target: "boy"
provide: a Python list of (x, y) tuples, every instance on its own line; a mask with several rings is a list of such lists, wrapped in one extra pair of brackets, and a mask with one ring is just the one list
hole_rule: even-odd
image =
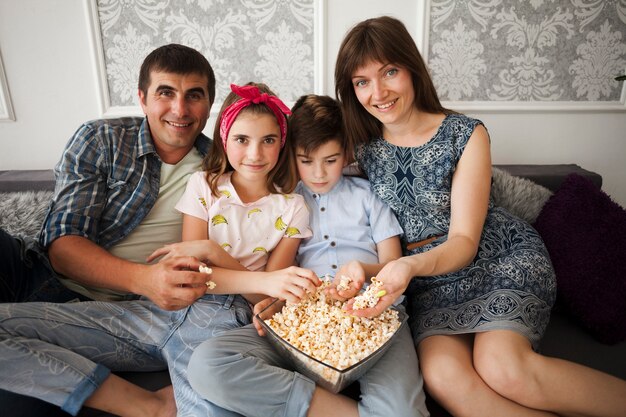
[[(288, 415), (360, 416), (370, 417), (383, 410), (386, 416), (428, 416), (422, 378), (408, 325), (402, 328), (387, 352), (359, 381), (361, 394), (359, 403), (344, 396), (326, 391), (304, 376), (291, 371), (284, 359), (267, 341), (259, 323), (219, 334), (200, 345), (193, 354), (188, 369), (190, 384), (202, 397), (222, 407), (247, 416)], [(296, 156), (300, 182), (295, 191), (303, 195), (309, 206), (312, 237), (301, 242), (297, 258), (300, 266), (314, 270), (320, 276), (335, 275), (336, 279), (330, 289), (335, 298), (344, 299), (354, 296), (366, 279), (350, 273), (351, 265), (361, 264), (367, 276), (375, 276), (385, 263), (401, 256), (399, 237), (402, 231), (391, 210), (373, 195), (366, 180), (353, 177), (344, 177), (342, 171), (347, 163), (346, 146), (342, 132), (341, 110), (337, 102), (328, 96), (307, 95), (300, 98), (293, 107), (289, 123), (289, 137), (287, 142)], [(335, 288), (343, 274), (354, 280), (349, 290), (338, 294)], [(267, 299), (255, 305), (255, 314), (273, 300)]]
[[(310, 212), (310, 226), (313, 231), (313, 236), (302, 241), (298, 251), (297, 261), (299, 265), (314, 270), (320, 277), (328, 274), (336, 277), (331, 288), (335, 288), (341, 276), (352, 277), (351, 291), (340, 292), (348, 299), (362, 287), (364, 278), (375, 276), (385, 263), (400, 257), (402, 253), (399, 237), (403, 232), (392, 211), (370, 189), (369, 182), (363, 178), (342, 175), (347, 163), (347, 146), (343, 134), (341, 109), (335, 100), (328, 96), (306, 95), (300, 98), (293, 107), (290, 122), (290, 145), (295, 153), (298, 172), (301, 180), (295, 191), (304, 196)], [(350, 273), (350, 266), (360, 262), (367, 275), (358, 277)], [(331, 289), (335, 296), (339, 295)]]

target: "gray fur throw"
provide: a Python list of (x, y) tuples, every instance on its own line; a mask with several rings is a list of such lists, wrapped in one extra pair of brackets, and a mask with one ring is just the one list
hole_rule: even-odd
[(534, 223), (546, 202), (554, 193), (546, 188), (527, 179), (514, 176), (503, 170), (496, 168), (492, 168), (492, 184), (491, 195), (496, 206), (503, 207), (512, 214), (532, 224)]
[(15, 236), (28, 236), (35, 237), (38, 233), (53, 195), (53, 191), (25, 191), (23, 192), (14, 192), (0, 193), (0, 227), (8, 233)]

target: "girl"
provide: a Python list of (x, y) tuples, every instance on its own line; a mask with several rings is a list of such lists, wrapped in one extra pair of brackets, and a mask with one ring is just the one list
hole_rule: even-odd
[(547, 325), (556, 290), (555, 275), (546, 249), (540, 237), (532, 227), (492, 204), (490, 197), (491, 164), (488, 133), (480, 121), (442, 108), (426, 67), (409, 33), (401, 22), (391, 17), (381, 17), (360, 22), (345, 37), (338, 54), (335, 73), (336, 94), (342, 103), (347, 134), (357, 150), (357, 160), (368, 176), (373, 190), (392, 207), (404, 229), (404, 256), (387, 264), (378, 275), (387, 293), (375, 308), (352, 312), (356, 315), (377, 315), (406, 290), (410, 301), (409, 318), (427, 391), (455, 416), (549, 416), (560, 415), (593, 416), (626, 416), (626, 382), (583, 366), (538, 354), (535, 350)]
[(186, 191), (176, 207), (183, 215), (183, 242), (165, 246), (152, 254), (149, 261), (163, 255), (163, 260), (176, 255), (193, 256), (214, 266), (211, 279), (216, 289), (207, 291), (216, 294), (241, 294), (252, 304), (268, 295), (296, 303), (308, 291), (320, 282), (310, 271), (294, 267), (280, 273), (265, 275), (263, 280), (255, 280), (248, 274), (237, 274), (232, 271), (275, 271), (293, 265), (300, 241), (312, 234), (308, 226), (308, 211), (301, 196), (289, 193), (295, 188), (297, 177), (293, 155), (284, 150), (287, 131), (286, 114), (290, 114), (289, 110), (265, 85), (252, 83), (242, 87), (231, 85), (232, 92), (225, 99), (216, 124), (212, 149), (203, 162), (203, 172), (197, 172), (190, 177)]
[[(301, 195), (289, 194), (296, 186), (295, 162), (285, 147), (287, 128), (286, 115), (291, 112), (264, 84), (249, 84), (242, 87), (231, 85), (232, 92), (227, 97), (218, 116), (212, 149), (203, 162), (203, 171), (195, 173), (189, 178), (185, 192), (176, 206), (183, 214), (182, 242), (166, 246), (157, 250), (149, 257), (148, 262), (163, 255), (163, 260), (176, 255), (191, 256), (212, 266), (212, 275), (207, 277), (207, 294), (192, 305), (183, 325), (171, 338), (182, 340), (178, 345), (186, 347), (174, 356), (176, 360), (169, 366), (183, 371), (180, 378), (172, 377), (179, 413), (190, 415), (207, 415), (201, 408), (203, 402), (209, 404), (190, 391), (185, 371), (191, 350), (210, 336), (250, 323), (251, 313), (247, 302), (254, 303), (269, 296), (297, 302), (309, 291), (313, 291), (320, 282), (313, 272), (292, 266), (301, 239), (312, 235), (308, 225), (309, 214)], [(201, 403), (195, 408), (189, 408), (195, 402)], [(184, 390), (177, 389), (177, 385), (183, 385)]]

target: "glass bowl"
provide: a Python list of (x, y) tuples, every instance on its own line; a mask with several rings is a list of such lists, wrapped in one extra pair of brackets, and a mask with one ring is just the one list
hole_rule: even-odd
[(356, 363), (344, 369), (338, 369), (307, 354), (292, 345), (276, 333), (265, 321), (273, 316), (272, 306), (279, 300), (276, 300), (260, 312), (256, 316), (264, 330), (271, 345), (288, 360), (296, 371), (308, 377), (318, 385), (333, 393), (338, 393), (365, 374), (383, 355), (388, 349), (400, 331), (406, 324), (408, 316), (404, 311), (398, 310), (394, 305), (389, 308), (397, 311), (400, 325), (389, 339), (368, 356)]

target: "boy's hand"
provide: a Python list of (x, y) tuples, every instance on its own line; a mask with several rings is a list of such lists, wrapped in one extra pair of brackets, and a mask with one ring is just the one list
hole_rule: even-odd
[[(333, 281), (325, 291), (331, 297), (339, 301), (345, 301), (357, 295), (365, 281), (365, 272), (359, 261), (351, 261), (350, 262), (342, 266), (338, 269)], [(350, 279), (347, 288), (343, 289), (341, 283), (346, 277)]]
[(266, 332), (259, 322), (257, 315), (271, 304), (274, 303), (271, 308), (267, 309), (264, 313), (262, 318), (265, 319), (271, 318), (274, 314), (280, 311), (284, 305), (284, 301), (280, 301), (274, 302), (276, 299), (272, 297), (268, 297), (259, 302), (254, 305), (253, 310), (253, 324), (258, 332), (259, 336), (266, 336)]

